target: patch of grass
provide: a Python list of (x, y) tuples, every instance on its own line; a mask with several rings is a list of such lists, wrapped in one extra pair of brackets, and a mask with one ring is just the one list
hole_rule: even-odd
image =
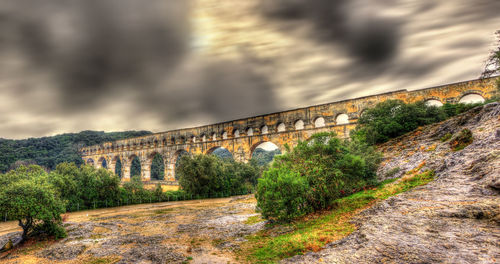
[(114, 256), (116, 257), (90, 257), (84, 260), (84, 263), (93, 264), (110, 264), (118, 262), (120, 259), (121, 258)]
[(247, 219), (244, 223), (248, 225), (252, 225), (257, 223), (265, 221), (266, 220), (262, 219), (260, 215), (256, 216), (252, 216)]
[(445, 134), (442, 138), (441, 136), (440, 140), (441, 142), (445, 142), (449, 140), (450, 138), (451, 140), (452, 134), (450, 133)]
[(354, 231), (356, 227), (350, 223), (350, 219), (363, 210), (371, 206), (377, 201), (383, 200), (416, 187), (427, 183), (433, 180), (434, 176), (434, 171), (427, 171), (420, 174), (409, 174), (402, 178), (397, 180), (392, 179), (382, 182), (378, 187), (363, 191), (358, 192), (347, 197), (339, 199), (334, 202), (329, 210), (313, 214), (297, 220), (289, 224), (293, 227), (293, 231), (289, 233), (276, 236), (272, 236), (269, 229), (263, 230), (253, 235), (247, 237), (248, 241), (243, 244), (238, 254), (241, 257), (246, 257), (249, 262), (254, 263), (274, 263), (282, 259), (303, 254), (310, 251), (318, 251), (328, 243), (344, 238)]
[(428, 149), (427, 147), (426, 152), (430, 152), (435, 150), (437, 146), (438, 145), (435, 144), (431, 145)]
[(175, 209), (173, 208), (167, 208), (165, 209), (156, 210), (155, 209), (154, 214), (159, 215), (166, 214), (171, 212)]
[(400, 170), (400, 168), (398, 167), (394, 167), (396, 168), (393, 168), (388, 171), (384, 174), (384, 178), (391, 178), (395, 176)]
[(30, 239), (23, 243), (17, 250), (18, 253), (22, 255), (26, 255), (31, 254), (31, 253), (40, 249), (48, 247), (49, 245), (53, 243), (53, 241), (49, 241), (47, 240), (41, 241), (34, 239)]
[(472, 132), (468, 129), (463, 129), (456, 137), (451, 140), (449, 144), (453, 151), (458, 151), (463, 149), (469, 145), (473, 142), (473, 136)]

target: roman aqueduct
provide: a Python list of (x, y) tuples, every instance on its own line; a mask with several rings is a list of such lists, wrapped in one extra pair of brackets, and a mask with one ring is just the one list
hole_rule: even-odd
[(129, 180), (132, 161), (137, 157), (141, 164), (141, 179), (148, 182), (151, 178), (151, 167), (154, 156), (158, 154), (163, 158), (165, 167), (165, 180), (175, 182), (175, 164), (179, 156), (186, 153), (195, 154), (208, 154), (221, 147), (227, 149), (233, 156), (235, 160), (245, 162), (249, 160), (257, 146), (265, 142), (273, 142), (282, 152), (285, 144), (293, 146), (300, 140), (304, 140), (315, 133), (325, 131), (335, 131), (339, 136), (344, 137), (348, 136), (349, 131), (354, 128), (357, 120), (364, 110), (371, 107), (380, 102), (390, 99), (399, 99), (408, 103), (424, 100), (428, 103), (439, 106), (447, 102), (452, 103), (463, 102), (473, 97), (484, 100), (493, 96), (496, 92), (496, 78), (490, 78), (468, 81), (412, 91), (402, 90), (375, 95), (329, 103), (291, 110), (203, 126), (168, 131), (135, 138), (105, 143), (80, 149), (83, 160), (88, 164), (92, 164), (98, 168), (103, 166), (114, 172), (118, 159), (123, 167), (121, 173), (123, 182)]

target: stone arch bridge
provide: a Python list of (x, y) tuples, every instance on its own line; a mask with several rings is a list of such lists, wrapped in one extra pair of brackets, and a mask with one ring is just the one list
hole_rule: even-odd
[(86, 147), (80, 149), (83, 160), (88, 164), (92, 164), (96, 167), (101, 167), (105, 159), (108, 169), (114, 172), (117, 160), (120, 159), (122, 166), (122, 180), (127, 182), (130, 178), (130, 171), (132, 160), (137, 156), (141, 163), (141, 179), (148, 182), (151, 178), (151, 164), (155, 155), (160, 154), (163, 158), (165, 166), (165, 180), (175, 182), (175, 164), (177, 159), (182, 153), (201, 154), (207, 154), (219, 147), (227, 149), (233, 156), (235, 160), (245, 162), (249, 160), (257, 146), (265, 142), (271, 142), (278, 146), (283, 153), (285, 143), (294, 147), (299, 140), (305, 140), (315, 133), (326, 131), (335, 131), (340, 137), (347, 137), (350, 130), (354, 128), (357, 120), (364, 110), (388, 99), (399, 99), (409, 103), (424, 100), (434, 104), (455, 103), (467, 96), (475, 95), (485, 99), (491, 98), (496, 92), (496, 78), (490, 78), (468, 81), (412, 91), (402, 90), (375, 95), (329, 103), (236, 120), (197, 127), (174, 130), (123, 140)]

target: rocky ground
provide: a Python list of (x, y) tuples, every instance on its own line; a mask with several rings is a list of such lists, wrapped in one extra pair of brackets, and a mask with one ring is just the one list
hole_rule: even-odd
[[(99, 213), (88, 211), (94, 214), (89, 217), (81, 216), (69, 217), (70, 222), (66, 222), (69, 237), (59, 241), (25, 247), (13, 252), (0, 261), (7, 263), (167, 263), (232, 263), (236, 262), (232, 253), (244, 239), (246, 235), (256, 232), (264, 226), (264, 222), (250, 223), (245, 223), (249, 217), (256, 216), (255, 209), (255, 200), (250, 195), (230, 198), (198, 201), (177, 202), (147, 205), (133, 206), (126, 211), (110, 209)], [(0, 236), (1, 241), (20, 234), (16, 232)]]
[[(343, 240), (328, 244), (322, 251), (294, 257), (282, 262), (287, 263), (474, 263), (500, 263), (500, 104), (493, 103), (442, 123), (426, 127), (380, 146), (386, 159), (379, 172), (382, 177), (397, 177), (414, 168), (430, 169), (436, 171), (436, 180), (426, 185), (388, 199), (363, 212), (354, 219), (359, 229)], [(445, 142), (439, 140), (448, 133), (456, 135), (465, 127), (473, 132), (474, 142), (464, 149), (456, 152), (450, 149), (450, 142), (453, 138)], [(397, 167), (401, 169), (394, 175), (386, 173)]]

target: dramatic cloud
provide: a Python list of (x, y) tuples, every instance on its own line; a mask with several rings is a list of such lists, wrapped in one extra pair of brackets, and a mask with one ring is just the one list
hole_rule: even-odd
[(478, 77), (494, 43), (494, 33), (500, 25), (500, 0), (478, 0), (473, 2), (465, 0), (442, 1), (424, 0), (271, 0), (148, 0), (2, 0), (0, 6), (0, 137), (19, 138), (85, 130), (124, 130), (128, 129), (157, 131), (194, 126), (393, 90), (421, 88)]
[(314, 25), (316, 37), (321, 40), (338, 44), (343, 46), (351, 55), (362, 63), (377, 63), (386, 61), (391, 59), (396, 52), (400, 41), (399, 30), (399, 26), (400, 22), (394, 19), (380, 17), (377, 13), (356, 13), (356, 7), (352, 1), (342, 0), (284, 0), (270, 1), (262, 0), (261, 6), (263, 13), (269, 17), (288, 20), (294, 20), (301, 19), (309, 21)]

